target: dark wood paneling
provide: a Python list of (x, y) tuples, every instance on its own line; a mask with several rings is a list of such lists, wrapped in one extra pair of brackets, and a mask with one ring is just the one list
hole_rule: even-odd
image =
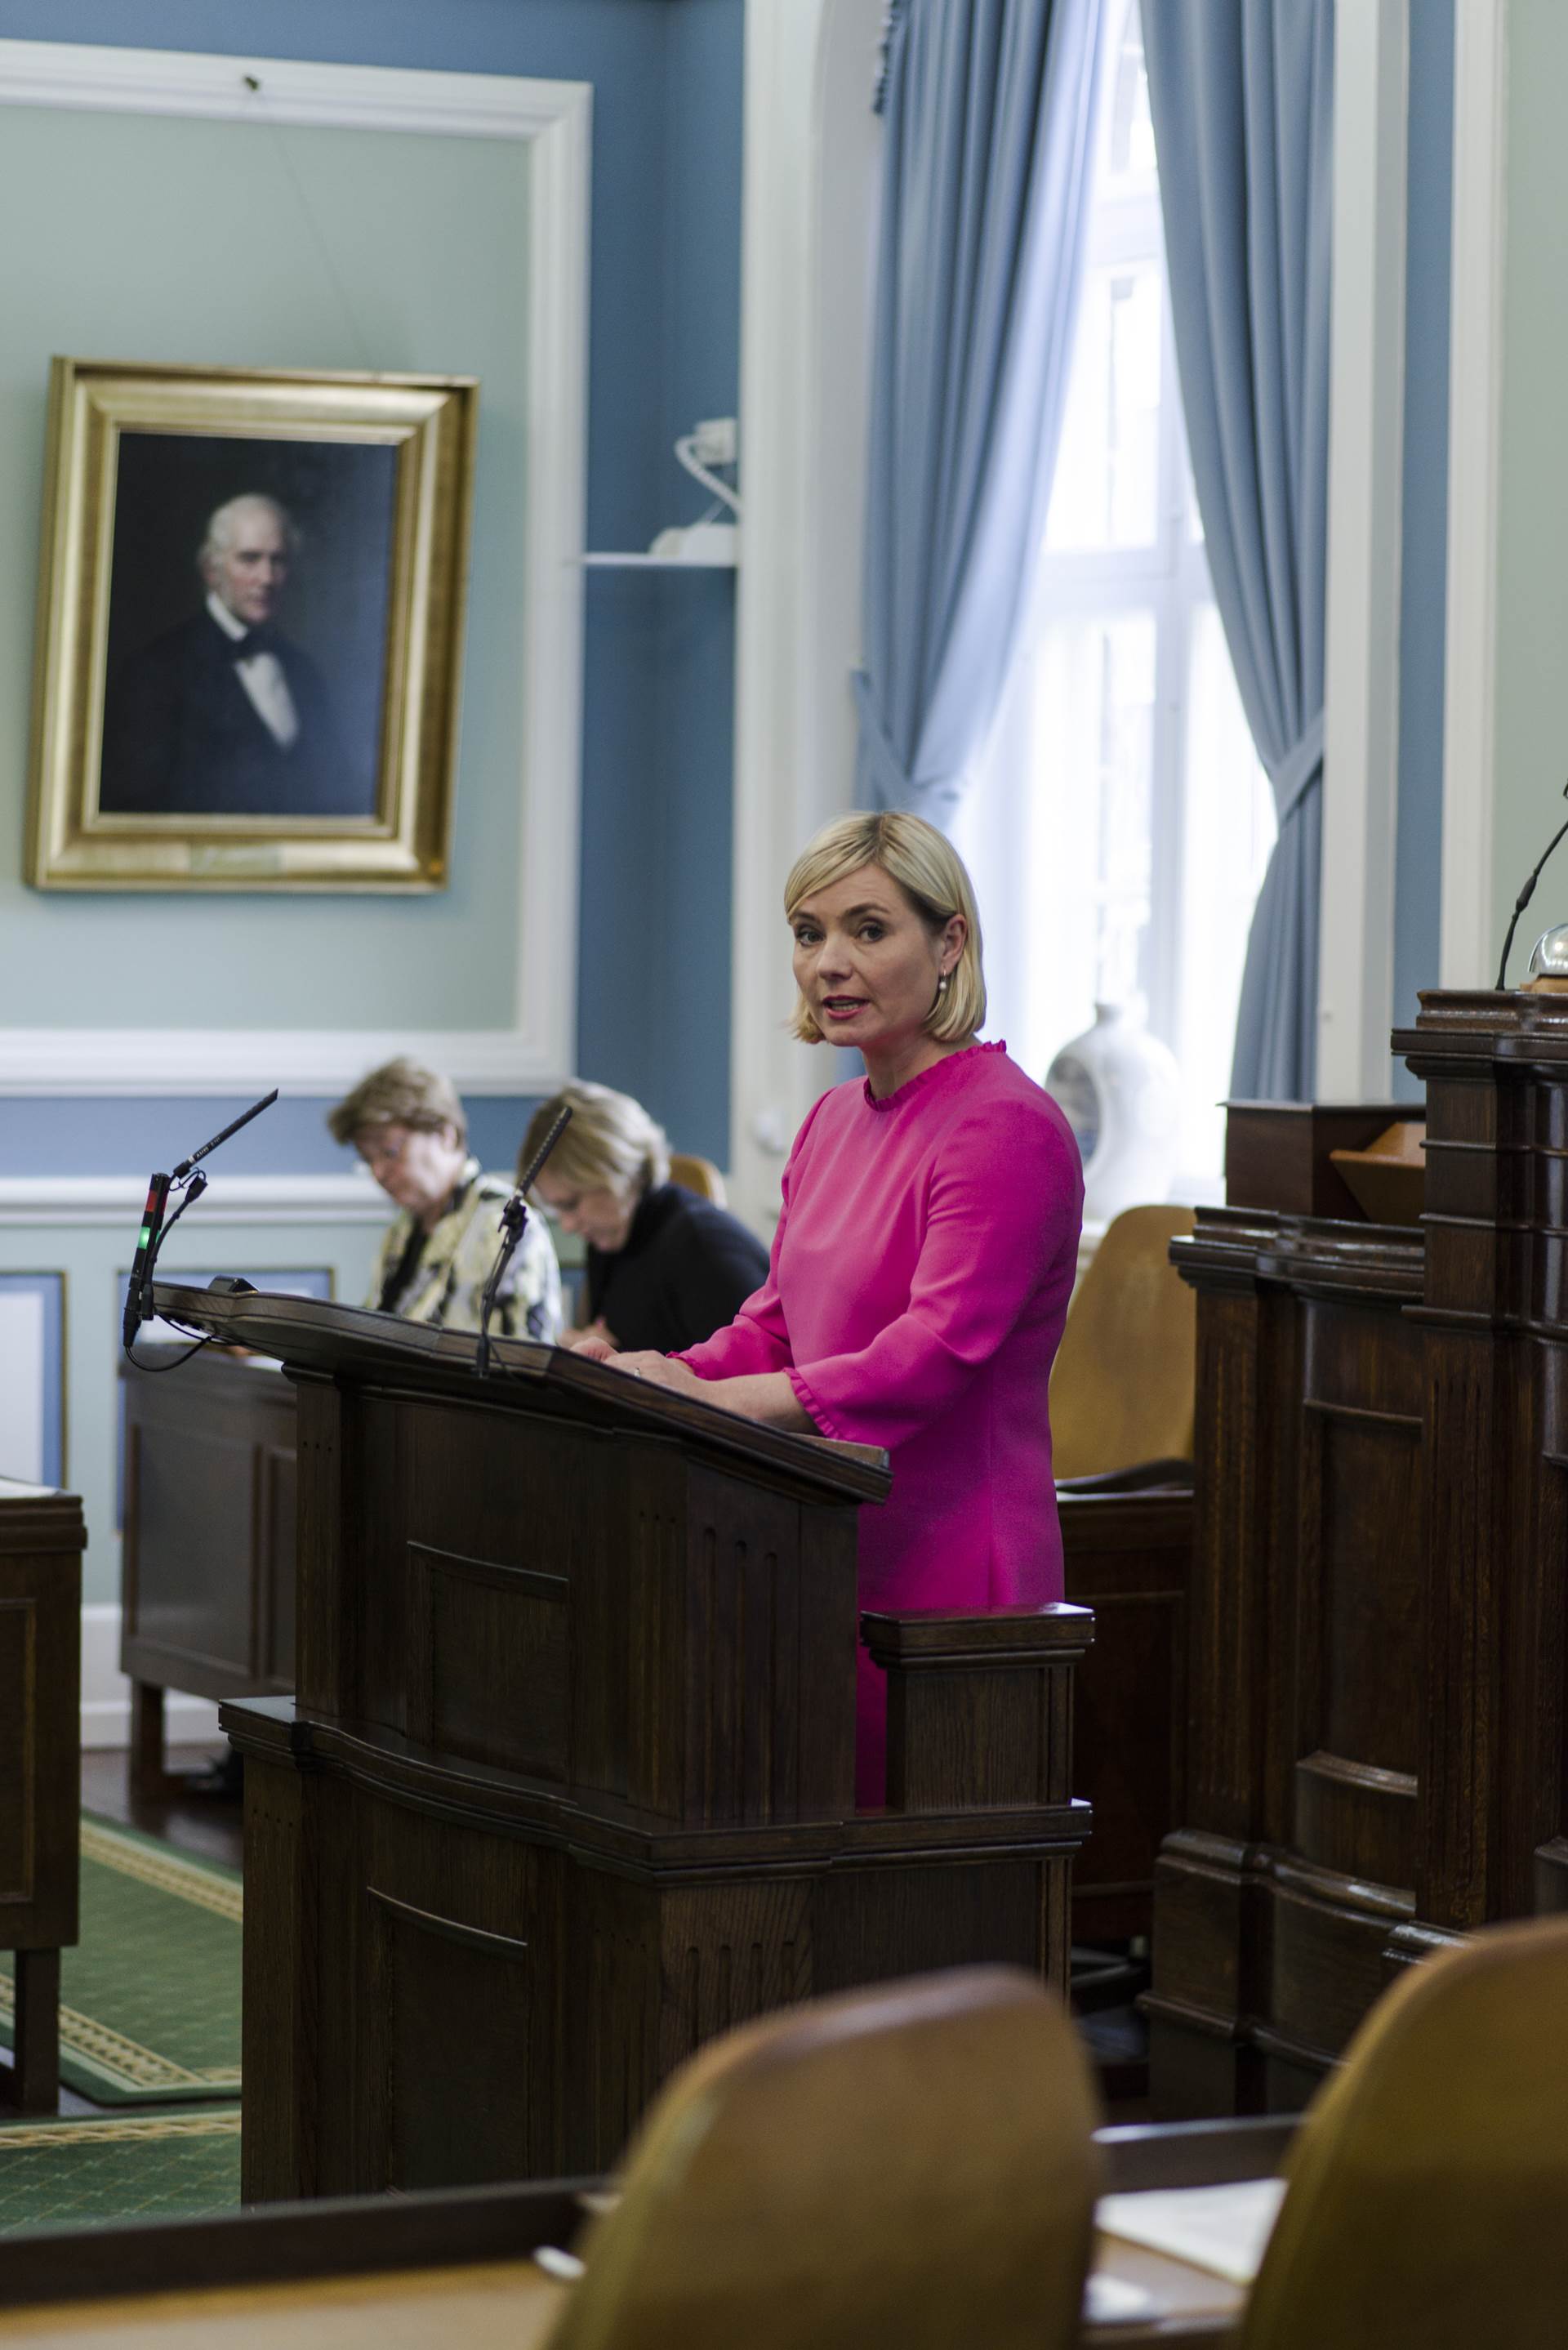
[(38, 1697), (37, 1597), (27, 1595), (0, 1596), (0, 1787), (9, 1791), (9, 1799), (0, 1803), (0, 1922), (31, 1906), (35, 1900), (37, 1830)]
[(410, 1735), (426, 1747), (564, 1783), (568, 1775), (569, 1577), (551, 1571), (465, 1558), (427, 1544), (409, 1543), (408, 1657)]
[(1331, 1158), (1334, 1149), (1365, 1149), (1403, 1110), (1390, 1104), (1337, 1105), (1237, 1101), (1228, 1105), (1225, 1169), (1227, 1201), (1234, 1207), (1260, 1207), (1303, 1216), (1362, 1221), (1362, 1211)]
[[(292, 1688), (295, 1664), (296, 1414), (293, 1388), (272, 1367), (210, 1348), (172, 1372), (127, 1364), (122, 1367), (126, 1475), (121, 1568), (121, 1666), (132, 1681), (137, 1721), (132, 1765), (140, 1786), (152, 1794), (163, 1781), (161, 1690), (171, 1687), (214, 1699)], [(149, 1362), (173, 1361), (182, 1349), (151, 1348)]]
[(1554, 998), (1449, 993), (1424, 995), (1419, 1024), (1395, 1040), (1427, 1088), (1427, 1207), (1419, 1235), (1300, 1217), (1289, 1181), (1272, 1201), (1257, 1186), (1246, 1210), (1206, 1211), (1173, 1254), (1199, 1294), (1196, 1575), (1190, 1659), (1199, 1736), (1184, 1823), (1160, 1860), (1150, 2014), (1158, 2109), (1293, 2094), (1335, 2056), (1390, 1973), (1490, 1920), (1568, 1901), (1568, 1005)]
[(81, 1555), (86, 1539), (78, 1500), (0, 1479), (0, 1950), (16, 1952), (15, 2057), (0, 2068), (0, 2099), (29, 2113), (48, 2110), (57, 2104), (59, 1950), (78, 1939)]
[(1074, 1675), (1074, 1790), (1093, 1806), (1094, 1832), (1073, 1872), (1074, 1935), (1082, 1942), (1147, 1936), (1152, 1931), (1154, 1865), (1162, 1841), (1185, 1816), (1188, 1739), (1188, 1606), (1192, 1558), (1193, 1503), (1189, 1488), (1110, 1494), (1058, 1493), (1067, 1599), (1092, 1609), (1096, 1637)]

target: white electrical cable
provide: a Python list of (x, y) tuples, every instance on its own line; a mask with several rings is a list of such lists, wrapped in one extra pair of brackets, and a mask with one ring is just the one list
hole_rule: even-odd
[(738, 521), (742, 512), (738, 494), (701, 463), (696, 455), (697, 437), (694, 433), (679, 437), (674, 444), (677, 459), (688, 473), (727, 506)]

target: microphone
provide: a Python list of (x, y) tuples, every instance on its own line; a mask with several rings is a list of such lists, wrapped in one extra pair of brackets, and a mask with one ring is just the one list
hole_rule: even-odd
[(480, 1330), (475, 1363), (476, 1377), (484, 1378), (491, 1374), (490, 1321), (503, 1279), (523, 1235), (527, 1220), (526, 1194), (559, 1140), (573, 1114), (568, 1103), (556, 1117), (530, 1164), (520, 1176), (513, 1192), (501, 1211), (502, 1243), (483, 1295)]
[(128, 1288), (122, 1323), (122, 1346), (129, 1352), (143, 1320), (151, 1318), (150, 1299), (144, 1311), (144, 1298), (151, 1284), (151, 1274), (162, 1228), (172, 1178), (167, 1173), (154, 1172), (151, 1177)]
[[(171, 1174), (152, 1173), (128, 1288), (122, 1324), (122, 1347), (129, 1356), (141, 1324), (153, 1318), (152, 1281), (159, 1251), (169, 1230), (208, 1187), (208, 1177), (200, 1170), (199, 1162), (279, 1098), (275, 1087), (175, 1167)], [(173, 1216), (165, 1220), (170, 1191), (182, 1187), (185, 1194)]]
[[(1568, 832), (1568, 820), (1554, 834), (1529, 876), (1517, 899), (1506, 934), (1495, 984), (1495, 992), (1504, 992), (1506, 966), (1520, 917), (1531, 900), (1540, 874), (1551, 855)], [(1564, 783), (1563, 796), (1568, 800), (1568, 783)]]
[(182, 1181), (199, 1162), (277, 1100), (279, 1089), (275, 1087), (174, 1169), (171, 1180), (177, 1183)]

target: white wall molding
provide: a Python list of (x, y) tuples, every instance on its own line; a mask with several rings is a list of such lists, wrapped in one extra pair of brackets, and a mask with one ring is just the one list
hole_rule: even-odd
[[(81, 1620), (81, 1737), (84, 1749), (125, 1749), (130, 1745), (130, 1683), (119, 1669), (121, 1610), (119, 1603), (94, 1603), (83, 1607)], [(209, 1743), (221, 1741), (216, 1703), (171, 1690), (166, 1697), (165, 1717), (168, 1743)]]
[[(202, 1225), (386, 1225), (389, 1212), (387, 1197), (367, 1173), (218, 1177), (205, 1195), (199, 1212)], [(148, 1189), (143, 1178), (43, 1175), (0, 1178), (0, 1228), (108, 1228), (131, 1233)]]
[(1367, 0), (1363, 7), (1339, 10), (1335, 27), (1332, 300), (1323, 838), (1316, 1092), (1320, 1099), (1376, 1100), (1389, 1090), (1397, 806), (1409, 18), (1408, 0)]
[(792, 997), (780, 893), (787, 870), (812, 831), (852, 803), (856, 733), (849, 678), (858, 658), (862, 523), (869, 368), (872, 237), (879, 126), (871, 111), (882, 0), (746, 0), (741, 429), (747, 508), (739, 585), (733, 865), (731, 1165), (736, 1208), (763, 1230), (776, 1211), (783, 1157), (805, 1110), (837, 1072), (827, 1052), (794, 1044), (784, 1025)]
[(124, 111), (241, 121), (258, 120), (258, 95), (271, 120), (306, 127), (344, 127), (512, 139), (548, 131), (559, 118), (563, 92), (585, 93), (592, 86), (507, 77), (173, 51), (6, 39), (0, 42), (0, 101), (77, 110)]
[(1445, 988), (1489, 987), (1495, 974), (1493, 959), (1501, 941), (1494, 904), (1498, 556), (1507, 201), (1508, 0), (1457, 0), (1453, 169), (1445, 705), (1439, 983)]
[(165, 1030), (0, 1028), (0, 1093), (19, 1096), (147, 1096), (253, 1093), (278, 1084), (296, 1093), (329, 1095), (344, 1093), (370, 1068), (399, 1054), (408, 1054), (442, 1070), (461, 1092), (551, 1093), (572, 1066), (543, 1035), (524, 1030), (440, 1031)]
[[(397, 1039), (468, 1085), (504, 1091), (542, 1089), (575, 1062), (582, 671), (582, 557), (585, 526), (591, 84), (0, 39), (0, 104), (523, 140), (530, 146), (531, 192), (526, 286), (528, 550), (517, 687), (524, 713), (515, 997), (494, 1031)], [(273, 1083), (338, 1088), (384, 1054), (374, 1039), (333, 1033), (42, 1031), (0, 1026), (0, 1091), (242, 1091)]]

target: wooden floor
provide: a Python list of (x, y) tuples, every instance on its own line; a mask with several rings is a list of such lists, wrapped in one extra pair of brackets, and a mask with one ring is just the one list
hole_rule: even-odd
[[(177, 1788), (157, 1802), (136, 1802), (130, 1794), (128, 1753), (118, 1750), (84, 1751), (81, 1770), (81, 1799), (84, 1809), (164, 1839), (180, 1850), (238, 1868), (242, 1861), (242, 1804), (237, 1797), (189, 1793)], [(171, 1748), (166, 1758), (171, 1777), (199, 1774), (228, 1752), (225, 1742), (210, 1746)]]

